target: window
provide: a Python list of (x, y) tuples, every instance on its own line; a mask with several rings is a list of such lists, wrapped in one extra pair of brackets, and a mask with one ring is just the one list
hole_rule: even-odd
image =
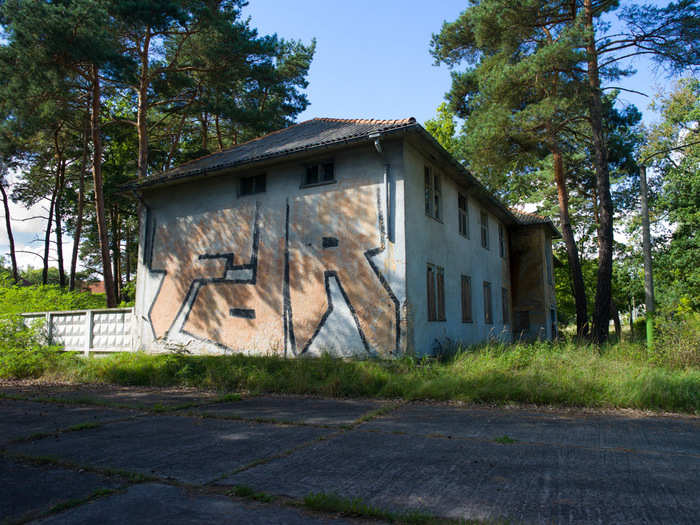
[(469, 225), (468, 204), (467, 197), (459, 192), (458, 197), (458, 214), (459, 234), (469, 239)]
[(499, 254), (501, 258), (505, 257), (505, 238), (503, 225), (499, 223), (498, 225), (499, 245)]
[(486, 212), (482, 211), (480, 215), (481, 231), (481, 244), (483, 248), (489, 249), (489, 232), (488, 215)]
[(432, 168), (428, 166), (424, 166), (424, 173), (425, 195), (425, 213), (429, 216), (438, 220), (442, 219), (441, 210), (441, 186), (439, 174), (433, 172)]
[(307, 164), (302, 186), (306, 186), (332, 182), (335, 182), (334, 169), (334, 162), (329, 161), (316, 164), (308, 165)]
[(502, 317), (504, 325), (510, 325), (509, 302), (509, 297), (507, 289), (502, 288)]
[(242, 196), (255, 194), (262, 193), (266, 191), (266, 174), (261, 174), (259, 175), (240, 178), (240, 182), (239, 195)]
[(556, 310), (553, 308), (550, 309), (551, 329), (551, 335), (553, 339), (556, 339), (558, 336), (557, 317)]
[(473, 322), (472, 311), (471, 284), (471, 277), (462, 274), (461, 279), (461, 292), (462, 314), (462, 323), (469, 323)]
[(485, 324), (493, 324), (492, 300), (491, 291), (491, 283), (484, 281), (483, 286), (484, 308)]
[(428, 316), (428, 321), (445, 321), (444, 271), (443, 267), (437, 267), (430, 264), (427, 267), (427, 294)]
[(552, 262), (552, 254), (551, 243), (545, 240), (545, 254), (547, 274), (548, 283), (553, 285)]

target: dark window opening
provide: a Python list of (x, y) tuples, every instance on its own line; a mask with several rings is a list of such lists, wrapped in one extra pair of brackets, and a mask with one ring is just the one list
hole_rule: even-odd
[(507, 289), (502, 288), (502, 310), (503, 324), (508, 325), (510, 324), (509, 301), (509, 297)]
[(468, 204), (467, 197), (460, 193), (458, 196), (458, 214), (459, 234), (469, 239), (469, 227)]
[(425, 165), (424, 170), (425, 200), (425, 211), (427, 215), (440, 221), (442, 217), (441, 210), (442, 201), (441, 196), (441, 183), (439, 174), (434, 172), (431, 167)]
[(501, 258), (505, 257), (505, 237), (503, 225), (499, 223), (498, 227), (499, 241), (499, 254)]
[(462, 314), (462, 323), (469, 323), (473, 322), (472, 311), (471, 284), (471, 279), (469, 276), (461, 275), (461, 292)]
[(427, 295), (428, 317), (428, 321), (445, 321), (446, 317), (445, 312), (444, 273), (443, 267), (436, 267), (430, 264), (427, 267)]
[(324, 162), (324, 163), (305, 166), (306, 168), (302, 186), (306, 186), (335, 181), (334, 166), (334, 162)]
[(484, 305), (484, 316), (486, 324), (493, 324), (492, 298), (491, 293), (491, 283), (484, 281), (483, 285)]
[(240, 195), (242, 196), (255, 194), (260, 193), (264, 193), (266, 190), (266, 177), (265, 173), (260, 175), (245, 177), (240, 179)]
[(481, 244), (485, 249), (489, 249), (489, 233), (488, 214), (482, 211), (480, 215), (481, 229)]

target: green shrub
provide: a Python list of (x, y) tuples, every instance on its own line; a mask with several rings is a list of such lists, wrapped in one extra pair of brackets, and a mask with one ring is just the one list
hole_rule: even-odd
[(100, 308), (106, 308), (105, 297), (101, 294), (92, 294), (88, 292), (70, 292), (55, 285), (21, 286), (9, 284), (8, 280), (0, 283), (0, 316), (28, 312), (74, 310)]
[(678, 314), (668, 318), (656, 318), (655, 323), (655, 342), (649, 358), (655, 363), (672, 368), (688, 368), (693, 367), (700, 368), (700, 313), (694, 312), (690, 312), (683, 314)]
[(0, 319), (0, 378), (33, 378), (40, 377), (57, 366), (58, 361), (64, 358), (59, 348), (46, 345), (41, 323), (36, 323), (30, 326), (26, 325), (20, 316), (11, 316)]

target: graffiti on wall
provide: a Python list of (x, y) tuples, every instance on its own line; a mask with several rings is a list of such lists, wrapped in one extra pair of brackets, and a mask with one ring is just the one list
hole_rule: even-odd
[(330, 284), (337, 286), (350, 312), (365, 353), (398, 352), (400, 347), (400, 305), (376, 259), (386, 250), (386, 236), (378, 189), (365, 186), (288, 198), (279, 209), (248, 198), (234, 209), (221, 209), (183, 216), (164, 224), (156, 224), (151, 212), (147, 212), (146, 262), (150, 271), (160, 275), (160, 284), (147, 315), (155, 337), (160, 339), (182, 334), (229, 349), (272, 350), (291, 355), (299, 355), (307, 352), (334, 309)]

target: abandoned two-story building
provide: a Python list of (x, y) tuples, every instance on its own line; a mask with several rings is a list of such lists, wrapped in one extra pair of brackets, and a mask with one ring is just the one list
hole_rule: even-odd
[(303, 122), (191, 162), (139, 183), (135, 189), (142, 203), (136, 306), (138, 346), (154, 352), (179, 343), (196, 352), (276, 353), (287, 356), (318, 355), (324, 352), (339, 356), (387, 356), (408, 353), (427, 354), (446, 339), (471, 344), (490, 338), (551, 337), (557, 328), (550, 242), (560, 235), (549, 219), (511, 210), (491, 194), (412, 118), (401, 120), (353, 120), (322, 118)]

